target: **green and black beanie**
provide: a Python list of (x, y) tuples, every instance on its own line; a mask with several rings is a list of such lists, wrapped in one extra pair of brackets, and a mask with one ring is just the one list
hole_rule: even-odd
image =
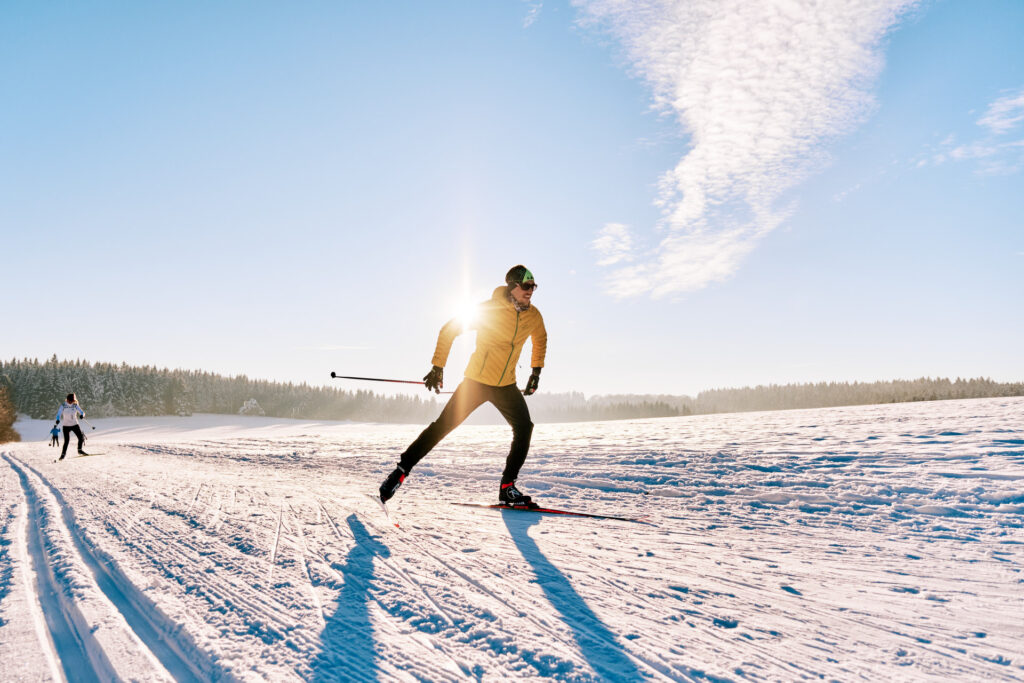
[(505, 277), (506, 284), (512, 289), (517, 285), (527, 281), (534, 281), (535, 279), (531, 271), (521, 264), (512, 267), (507, 273)]

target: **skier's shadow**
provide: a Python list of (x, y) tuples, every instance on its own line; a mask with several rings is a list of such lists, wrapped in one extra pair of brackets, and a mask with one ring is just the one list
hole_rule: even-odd
[(331, 564), (344, 578), (344, 584), (336, 602), (336, 610), (326, 618), (326, 625), (321, 634), (321, 651), (312, 665), (313, 672), (310, 680), (321, 682), (376, 681), (379, 673), (375, 649), (374, 631), (369, 614), (368, 604), (371, 597), (369, 593), (374, 570), (374, 557), (390, 557), (389, 548), (374, 538), (353, 513), (345, 519), (355, 539), (355, 543), (342, 563)]
[(528, 534), (529, 528), (541, 522), (542, 518), (539, 513), (527, 513), (502, 510), (503, 519), (517, 548), (530, 564), (550, 604), (561, 613), (564, 623), (573, 630), (574, 636), (583, 656), (597, 673), (606, 680), (621, 681), (638, 680), (644, 678), (631, 659), (624, 653), (615, 636), (590, 608), (561, 571), (545, 557), (537, 544)]

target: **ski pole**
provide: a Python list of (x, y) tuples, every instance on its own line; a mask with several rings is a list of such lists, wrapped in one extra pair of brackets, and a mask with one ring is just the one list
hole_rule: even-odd
[(95, 430), (96, 428), (83, 417), (82, 416), (81, 420), (91, 427), (91, 429)]
[[(405, 380), (378, 378), (347, 376), (338, 375), (333, 370), (331, 373), (331, 377), (335, 379), (346, 379), (364, 381), (370, 381), (396, 383), (423, 385), (424, 381)], [(450, 394), (454, 392), (443, 391), (442, 394)]]

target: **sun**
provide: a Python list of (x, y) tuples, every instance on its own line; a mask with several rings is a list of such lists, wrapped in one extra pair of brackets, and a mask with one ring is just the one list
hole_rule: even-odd
[(473, 329), (479, 314), (479, 302), (475, 299), (469, 296), (464, 296), (459, 302), (457, 306), (457, 318), (462, 325), (463, 329)]

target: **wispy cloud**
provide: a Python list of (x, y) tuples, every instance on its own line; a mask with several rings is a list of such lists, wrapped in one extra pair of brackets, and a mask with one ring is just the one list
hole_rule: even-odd
[(543, 2), (529, 2), (529, 8), (523, 22), (523, 29), (528, 28), (534, 24), (538, 19), (543, 6)]
[(985, 175), (1008, 175), (1024, 170), (1024, 87), (1016, 91), (1010, 91), (989, 104), (984, 115), (976, 121), (979, 128), (977, 137), (969, 142), (959, 142), (953, 135), (949, 135), (936, 146), (929, 148), (916, 162), (916, 167), (937, 166), (949, 162), (972, 162), (976, 164), (976, 172)]
[[(788, 210), (776, 206), (781, 196), (823, 163), (822, 143), (855, 127), (874, 107), (871, 87), (882, 66), (880, 40), (915, 0), (862, 0), (856, 3), (809, 0), (573, 0), (584, 16), (583, 23), (605, 27), (620, 41), (635, 72), (651, 85), (656, 106), (675, 115), (690, 139), (690, 148), (680, 162), (662, 177), (660, 199), (665, 233), (657, 246), (622, 269), (616, 278), (617, 292), (624, 293), (623, 282), (632, 282), (628, 294), (648, 293), (659, 296), (698, 289), (732, 275), (761, 238), (784, 221)], [(606, 254), (602, 253), (602, 263), (621, 265)], [(607, 236), (607, 225), (597, 241)]]
[(604, 266), (633, 260), (633, 238), (628, 226), (618, 223), (608, 223), (600, 230), (598, 238), (593, 241), (591, 246), (597, 251), (600, 256), (598, 264)]
[(1018, 92), (999, 98), (990, 104), (985, 114), (977, 123), (981, 126), (986, 128), (994, 135), (1001, 135), (1010, 132), (1024, 123), (1024, 87)]

